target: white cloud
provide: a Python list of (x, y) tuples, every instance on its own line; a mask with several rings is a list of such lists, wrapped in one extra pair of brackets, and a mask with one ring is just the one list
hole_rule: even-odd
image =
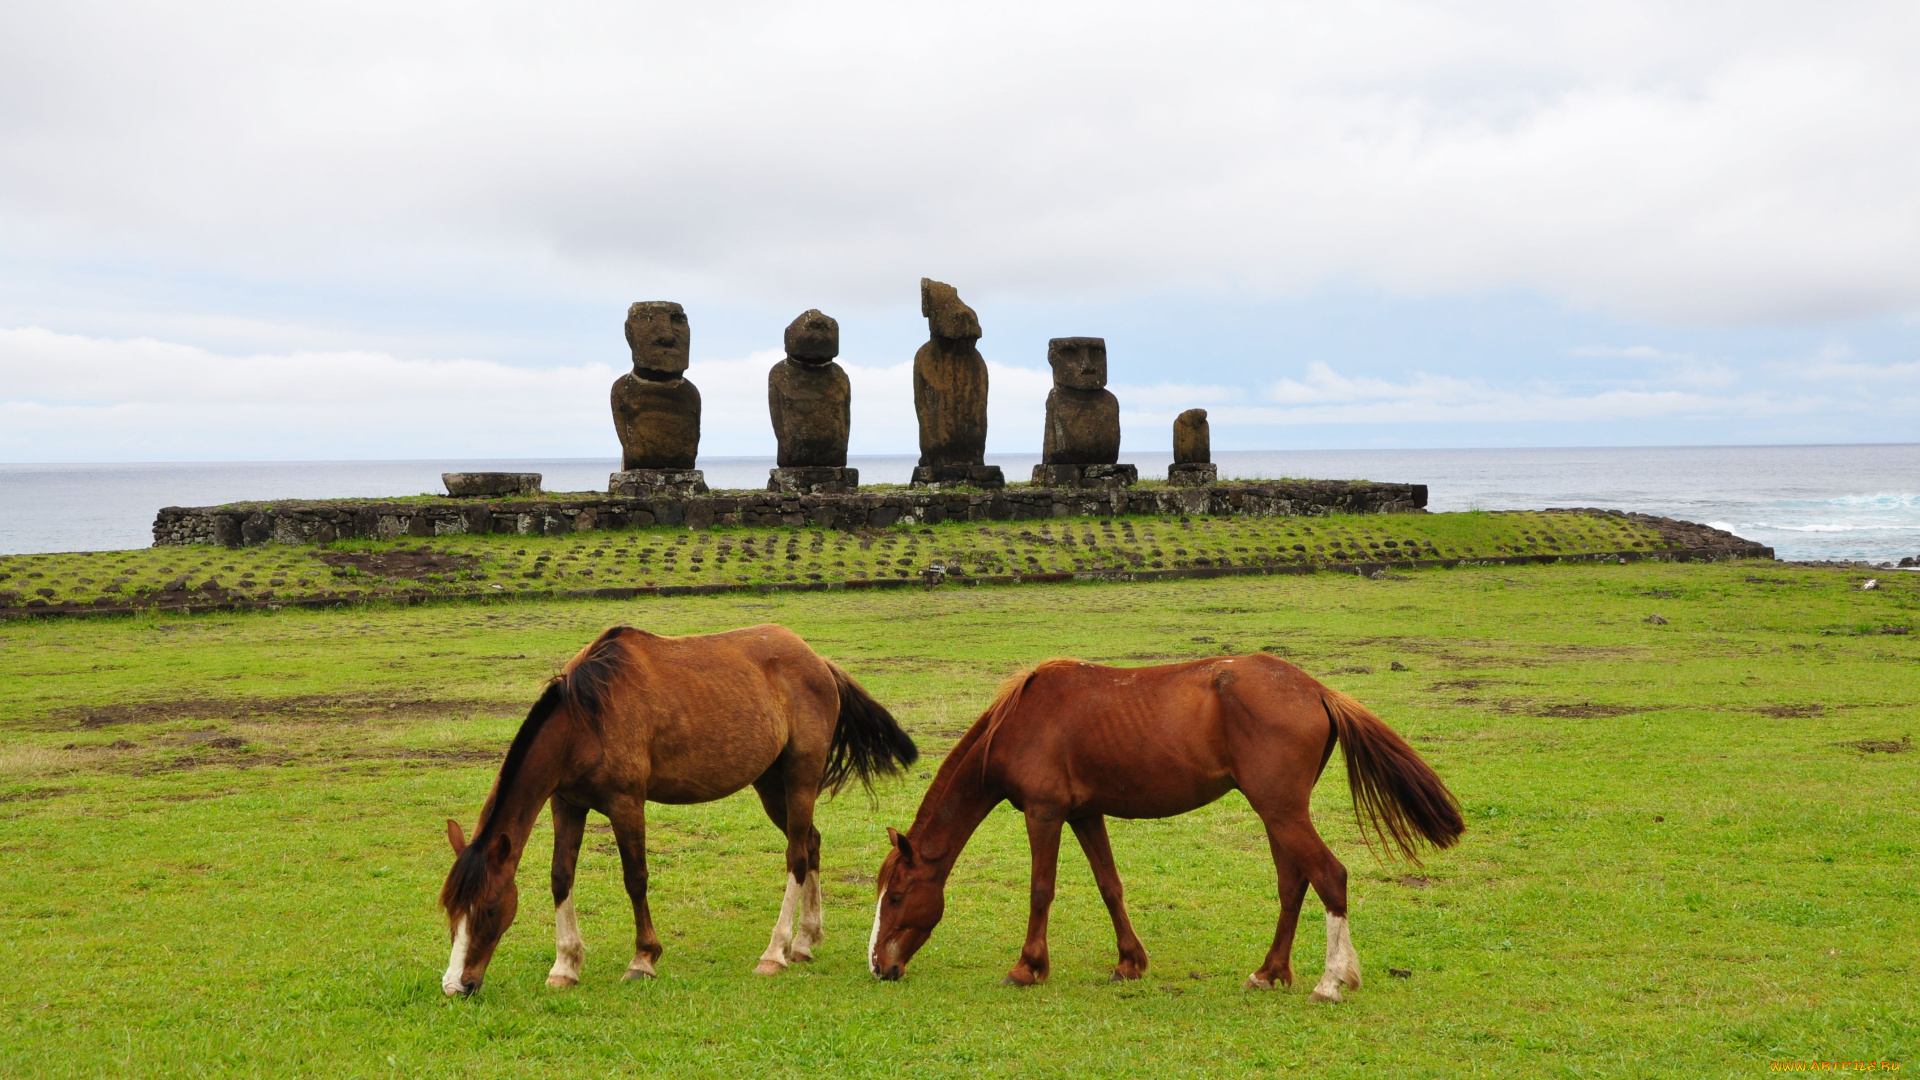
[[(1779, 387), (1770, 382), (1745, 379), (1730, 368), (1687, 364), (1646, 378), (1578, 382), (1541, 380), (1515, 384), (1421, 373), (1402, 379), (1343, 375), (1324, 362), (1312, 362), (1303, 378), (1276, 380), (1254, 395), (1237, 388), (1204, 386), (1160, 387), (1154, 395), (1118, 388), (1124, 401), (1154, 400), (1156, 409), (1122, 413), (1127, 425), (1163, 425), (1185, 407), (1206, 407), (1211, 424), (1294, 427), (1307, 425), (1500, 424), (1544, 422), (1589, 425), (1619, 421), (1724, 419), (1751, 420), (1806, 415), (1834, 407), (1858, 412), (1861, 403), (1842, 403), (1847, 393), (1869, 389), (1848, 381), (1855, 375), (1866, 381), (1893, 376), (1890, 369), (1849, 370), (1829, 364), (1835, 382), (1823, 394), (1807, 395), (1802, 387)], [(1869, 406), (1876, 416), (1898, 416), (1900, 405), (1888, 400)]]
[[(489, 361), (413, 359), (372, 351), (306, 352), (236, 356), (163, 341), (98, 339), (33, 328), (0, 329), (0, 458), (17, 461), (274, 460), (421, 457), (618, 457), (608, 401), (610, 385), (624, 369), (602, 364), (527, 369)], [(767, 372), (782, 354), (768, 350), (743, 358), (694, 360), (687, 375), (702, 392), (702, 454), (728, 456), (772, 456), (775, 447), (766, 400)], [(909, 362), (881, 368), (845, 362), (853, 392), (852, 454), (912, 454), (918, 442)], [(990, 363), (990, 452), (1022, 452), (1038, 448), (1049, 373)]]
[(14, 5), (0, 19), (0, 230), (14, 255), (54, 263), (124, 260), (283, 280), (625, 295), (644, 283), (679, 295), (846, 305), (890, 299), (928, 271), (966, 283), (972, 294), (1090, 294), (1143, 289), (1281, 292), (1341, 281), (1421, 294), (1523, 288), (1638, 315), (1752, 321), (1897, 314), (1919, 306), (1920, 66), (1911, 62), (1920, 8), (1905, 4), (1387, 2), (1365, 4), (1047, 5), (758, 4), (426, 7), (384, 4)]
[[(366, 349), (234, 355), (153, 339), (102, 339), (25, 328), (0, 330), (0, 461), (274, 460), (388, 458), (615, 457), (619, 451), (607, 407), (608, 389), (621, 370), (606, 364), (527, 369), (489, 361), (416, 359)], [(1836, 344), (1748, 375), (1689, 362), (1612, 380), (1503, 382), (1417, 372), (1405, 378), (1348, 375), (1323, 362), (1257, 389), (1206, 383), (1118, 384), (1126, 455), (1164, 454), (1173, 417), (1187, 408), (1206, 407), (1215, 427), (1288, 429), (1317, 425), (1354, 425), (1387, 433), (1407, 424), (1497, 425), (1540, 422), (1587, 426), (1619, 422), (1778, 421), (1826, 413), (1879, 425), (1903, 423), (1920, 400), (1920, 363), (1862, 364)], [(772, 456), (774, 445), (766, 404), (766, 374), (780, 353), (766, 350), (746, 357), (697, 359), (688, 371), (703, 397), (702, 456)], [(842, 358), (853, 388), (852, 454), (912, 454), (918, 442), (909, 362), (880, 367)], [(1037, 452), (1050, 372), (990, 362), (990, 453)]]

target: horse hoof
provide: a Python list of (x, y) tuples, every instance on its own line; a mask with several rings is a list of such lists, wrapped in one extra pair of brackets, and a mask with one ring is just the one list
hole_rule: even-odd
[(769, 976), (779, 974), (784, 971), (787, 965), (779, 961), (770, 959), (762, 959), (755, 969), (756, 974)]
[(656, 977), (655, 972), (649, 967), (636, 966), (629, 967), (623, 976), (623, 981), (633, 981), (643, 979), (652, 979)]
[(1320, 1003), (1340, 1003), (1343, 999), (1339, 986), (1336, 984), (1330, 987), (1317, 987), (1310, 996), (1310, 1001)]
[(813, 954), (809, 951), (795, 950), (789, 954), (789, 962), (796, 962), (811, 963), (814, 959)]
[(556, 974), (548, 977), (545, 984), (550, 988), (561, 989), (577, 986), (579, 980), (575, 977)]
[(1273, 982), (1263, 978), (1256, 973), (1249, 976), (1243, 985), (1244, 989), (1267, 990), (1272, 990), (1274, 986)]

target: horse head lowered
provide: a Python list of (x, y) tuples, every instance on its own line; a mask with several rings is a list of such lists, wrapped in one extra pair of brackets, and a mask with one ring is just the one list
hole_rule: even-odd
[(810, 960), (823, 935), (819, 832), (814, 823), (816, 800), (855, 780), (864, 786), (915, 761), (918, 750), (888, 711), (852, 678), (781, 626), (762, 625), (715, 635), (665, 637), (626, 627), (611, 628), (579, 653), (550, 681), (513, 739), (470, 839), (449, 819), (446, 834), (456, 857), (440, 893), (453, 945), (441, 987), (448, 996), (470, 995), (482, 985), (490, 959), (519, 911), (516, 873), (538, 814), (550, 806), (555, 833), (551, 883), (554, 906), (555, 960), (546, 982), (555, 989), (578, 984), (586, 956), (573, 899), (574, 877), (589, 810), (608, 816), (635, 920), (634, 949), (623, 978), (651, 978), (663, 949), (649, 909), (644, 807), (648, 801), (681, 805), (709, 802), (753, 786), (772, 825), (785, 836), (785, 891), (775, 929), (754, 971), (774, 976), (794, 962)]
[(925, 944), (944, 914), (946, 866), (939, 860), (917, 856), (908, 837), (891, 828), (887, 829), (892, 846), (878, 875), (878, 900), (869, 950), (869, 970), (878, 978), (890, 981), (899, 979), (912, 956)]

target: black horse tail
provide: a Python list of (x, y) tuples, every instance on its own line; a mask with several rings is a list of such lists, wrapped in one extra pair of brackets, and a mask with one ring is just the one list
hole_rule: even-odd
[(1356, 813), (1361, 820), (1363, 838), (1370, 833), (1384, 848), (1395, 849), (1410, 861), (1417, 863), (1416, 837), (1439, 849), (1453, 845), (1466, 829), (1456, 798), (1434, 771), (1407, 742), (1356, 700), (1337, 691), (1325, 690), (1322, 703), (1331, 723), (1332, 733), (1344, 750), (1349, 786)]
[(871, 793), (873, 776), (880, 773), (895, 773), (917, 761), (919, 753), (913, 741), (889, 712), (849, 675), (837, 666), (829, 663), (839, 695), (839, 713), (821, 786), (835, 793), (851, 778), (856, 778)]

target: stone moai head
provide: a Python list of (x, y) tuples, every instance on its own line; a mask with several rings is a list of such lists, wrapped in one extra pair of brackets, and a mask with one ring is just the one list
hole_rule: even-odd
[(1178, 415), (1174, 421), (1173, 436), (1174, 460), (1176, 464), (1201, 464), (1210, 463), (1210, 432), (1206, 409), (1190, 409)]
[(1107, 357), (1104, 339), (1096, 337), (1068, 337), (1050, 339), (1048, 351), (1048, 359), (1057, 386), (1080, 390), (1097, 390), (1105, 388), (1107, 381)]
[(676, 377), (689, 367), (690, 335), (687, 317), (681, 304), (673, 302), (635, 302), (630, 306), (625, 324), (625, 336), (632, 352), (633, 364), (636, 371)]
[(838, 325), (836, 320), (815, 309), (810, 309), (798, 317), (786, 328), (784, 340), (786, 354), (789, 359), (812, 364), (825, 364), (837, 357), (839, 349)]
[(924, 277), (921, 281), (922, 314), (929, 320), (931, 336), (936, 339), (976, 341), (982, 336), (977, 314), (958, 297), (956, 288)]

